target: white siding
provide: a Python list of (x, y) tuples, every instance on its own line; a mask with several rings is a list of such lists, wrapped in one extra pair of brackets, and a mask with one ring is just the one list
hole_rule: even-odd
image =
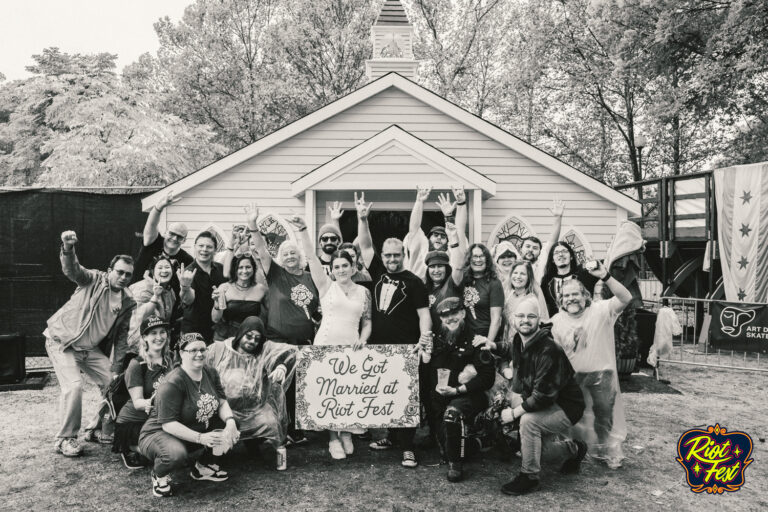
[[(232, 224), (243, 222), (243, 206), (253, 200), (263, 209), (281, 214), (304, 213), (303, 199), (291, 197), (291, 182), (394, 124), (484, 175), (497, 183), (497, 195), (484, 201), (481, 240), (485, 241), (495, 226), (511, 213), (524, 217), (543, 240), (550, 235), (552, 221), (549, 209), (555, 196), (566, 202), (564, 225), (577, 226), (589, 241), (597, 257), (602, 256), (616, 229), (618, 207), (589, 190), (538, 164), (395, 88), (390, 88), (184, 193), (182, 200), (168, 208), (167, 222), (185, 221), (190, 229), (190, 246), (194, 235), (210, 220), (228, 232)], [(411, 168), (413, 157), (393, 150), (356, 170), (370, 175), (372, 180), (400, 179), (403, 170)], [(325, 191), (317, 193), (317, 226), (326, 222), (326, 200), (345, 199), (351, 209), (351, 191), (340, 194)], [(388, 198), (411, 204), (415, 195), (399, 193)], [(388, 194), (371, 192), (366, 198), (378, 202)]]

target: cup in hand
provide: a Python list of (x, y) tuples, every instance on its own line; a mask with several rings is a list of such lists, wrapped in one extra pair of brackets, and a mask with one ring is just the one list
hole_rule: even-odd
[(437, 388), (446, 387), (448, 386), (450, 375), (450, 370), (445, 368), (437, 368)]
[(218, 300), (218, 309), (221, 310), (225, 310), (227, 307), (227, 302), (225, 294), (223, 289), (219, 289)]
[(220, 456), (227, 452), (230, 448), (229, 441), (225, 435), (223, 429), (219, 429), (212, 431), (219, 434), (217, 441), (212, 448), (212, 452), (214, 456)]

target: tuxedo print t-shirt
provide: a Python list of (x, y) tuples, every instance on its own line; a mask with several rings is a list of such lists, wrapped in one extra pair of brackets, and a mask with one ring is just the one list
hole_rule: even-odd
[(418, 309), (429, 307), (428, 296), (425, 286), (421, 279), (411, 272), (406, 270), (395, 273), (388, 272), (379, 255), (375, 254), (369, 268), (373, 284), (373, 330), (370, 343), (381, 344), (414, 344), (418, 342), (420, 331)]

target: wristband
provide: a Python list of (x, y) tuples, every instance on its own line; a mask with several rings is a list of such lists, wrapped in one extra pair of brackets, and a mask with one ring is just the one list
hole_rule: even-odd
[(299, 232), (306, 231), (307, 229), (307, 227), (305, 226), (297, 230)]
[(229, 251), (234, 251), (234, 248), (230, 247), (226, 247), (226, 250)]
[(201, 434), (199, 433), (197, 433), (196, 444), (201, 444), (202, 446)]
[(455, 244), (450, 244), (449, 247), (452, 248), (457, 248), (459, 247), (459, 243), (453, 243)]
[(457, 206), (462, 206), (466, 205), (466, 200), (462, 202), (456, 202)]
[(605, 276), (600, 279), (604, 282), (606, 282), (613, 277), (611, 275), (608, 271)]
[(234, 421), (235, 419), (233, 415), (231, 415), (223, 419), (224, 423), (225, 423), (230, 420), (230, 419)]

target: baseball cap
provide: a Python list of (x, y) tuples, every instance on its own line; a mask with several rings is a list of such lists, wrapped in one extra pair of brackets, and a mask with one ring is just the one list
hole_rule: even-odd
[(161, 318), (155, 315), (151, 315), (143, 320), (141, 324), (141, 335), (146, 334), (147, 331), (152, 329), (156, 327), (163, 327), (167, 328), (171, 325)]
[(428, 266), (438, 264), (449, 265), (449, 258), (448, 254), (444, 251), (435, 250), (428, 253), (425, 258), (425, 264)]

